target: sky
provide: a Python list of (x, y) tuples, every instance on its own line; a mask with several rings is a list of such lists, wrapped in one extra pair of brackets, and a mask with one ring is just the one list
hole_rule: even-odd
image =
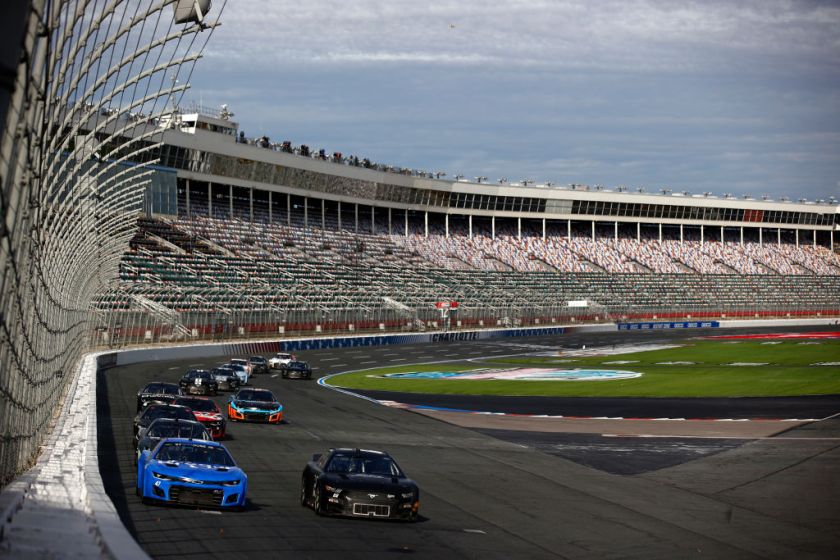
[(359, 0), (350, 3), (333, 0), (227, 0), (221, 21), (191, 79), (190, 98), (212, 107), (226, 102), (245, 133), (369, 158), (376, 162), (468, 177), (595, 185), (704, 193), (819, 199), (840, 198), (840, 1), (794, 0), (685, 1), (541, 0), (476, 1), (472, 0)]

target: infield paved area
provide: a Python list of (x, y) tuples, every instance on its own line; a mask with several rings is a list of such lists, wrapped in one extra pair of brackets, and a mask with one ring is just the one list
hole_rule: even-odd
[[(742, 432), (709, 438), (687, 438), (665, 433), (655, 439), (639, 433), (579, 433), (514, 430), (485, 425), (467, 428), (424, 414), (387, 407), (320, 387), (313, 381), (282, 380), (269, 374), (254, 377), (253, 385), (273, 389), (285, 406), (287, 422), (279, 426), (232, 423), (226, 445), (249, 476), (249, 507), (243, 512), (208, 512), (192, 509), (142, 505), (134, 495), (135, 467), (131, 428), (137, 390), (150, 380), (177, 380), (185, 368), (215, 365), (215, 361), (187, 361), (119, 367), (100, 372), (98, 396), (100, 466), (108, 492), (130, 531), (153, 557), (229, 558), (233, 555), (270, 558), (592, 558), (835, 558), (840, 542), (840, 420), (781, 427), (782, 433), (764, 432), (756, 439)], [(298, 505), (299, 476), (309, 455), (337, 445), (387, 449), (421, 486), (421, 522), (410, 524), (319, 517)], [(630, 339), (651, 342), (698, 335), (698, 332), (613, 333), (305, 352), (301, 355), (317, 367), (316, 376), (359, 368), (381, 365), (517, 353), (511, 348), (612, 344)]]

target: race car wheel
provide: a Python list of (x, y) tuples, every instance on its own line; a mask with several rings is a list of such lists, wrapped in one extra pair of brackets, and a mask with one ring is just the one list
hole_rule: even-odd
[(288, 372), (284, 370), (284, 371), (281, 372), (281, 376), (283, 379), (287, 379), (288, 377)]
[(326, 511), (323, 505), (323, 502), (321, 494), (321, 488), (317, 481), (314, 485), (315, 489), (313, 500), (314, 500), (313, 508), (316, 514), (321, 516), (326, 515)]
[(306, 483), (305, 479), (301, 480), (300, 500), (300, 504), (303, 508), (308, 506), (308, 501)]

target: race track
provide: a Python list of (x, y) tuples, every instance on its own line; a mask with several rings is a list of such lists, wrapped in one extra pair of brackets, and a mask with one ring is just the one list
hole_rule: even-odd
[[(526, 558), (833, 558), (840, 544), (840, 468), (840, 420), (785, 425), (763, 421), (747, 423), (772, 426), (773, 437), (678, 438), (611, 438), (600, 434), (507, 430), (490, 427), (463, 428), (427, 415), (389, 407), (320, 387), (313, 381), (282, 380), (268, 375), (256, 376), (252, 385), (273, 389), (285, 406), (287, 422), (280, 426), (229, 423), (227, 446), (249, 477), (249, 505), (245, 512), (219, 512), (142, 505), (134, 495), (135, 467), (131, 431), (136, 391), (150, 380), (177, 380), (187, 367), (212, 366), (217, 362), (192, 360), (112, 368), (98, 374), (99, 460), (105, 486), (125, 524), (152, 557), (230, 558), (234, 553), (263, 558)], [(332, 446), (387, 449), (421, 487), (421, 522), (410, 524), (319, 517), (298, 505), (299, 476), (309, 456)], [(698, 331), (684, 332), (614, 333), (313, 351), (302, 354), (316, 367), (315, 376), (382, 365), (528, 352), (527, 346), (568, 347), (605, 345), (630, 340), (649, 342), (698, 335)], [(840, 401), (836, 400), (825, 410), (840, 412)]]

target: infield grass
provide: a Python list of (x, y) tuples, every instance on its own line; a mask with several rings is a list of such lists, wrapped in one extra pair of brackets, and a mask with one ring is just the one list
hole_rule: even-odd
[[(331, 385), (351, 389), (357, 389), (440, 394), (474, 394), (478, 395), (616, 397), (716, 397), (785, 396), (840, 394), (840, 366), (812, 365), (821, 362), (840, 362), (840, 340), (821, 340), (816, 343), (800, 340), (770, 341), (748, 340), (731, 341), (691, 340), (676, 348), (599, 356), (521, 356), (432, 364), (405, 365), (352, 372), (333, 377), (327, 382)], [(519, 367), (544, 367), (554, 369), (596, 368), (630, 371), (644, 373), (641, 377), (627, 380), (563, 381), (421, 379), (389, 379), (381, 376), (390, 373), (441, 371), (456, 372), (479, 369), (514, 368)], [(663, 362), (690, 362), (690, 364), (667, 364)], [(629, 361), (634, 363), (610, 364), (618, 361)], [(762, 365), (732, 365), (737, 363)]]

